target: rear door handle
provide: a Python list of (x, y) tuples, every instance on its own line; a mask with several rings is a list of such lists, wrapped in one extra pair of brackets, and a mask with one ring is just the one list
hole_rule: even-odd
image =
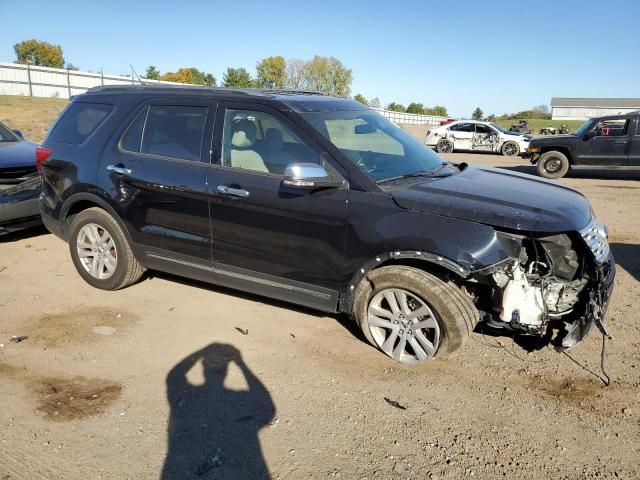
[(627, 142), (627, 140), (617, 140), (612, 143), (616, 144), (626, 144)]
[(112, 165), (108, 165), (107, 167), (107, 171), (123, 175), (131, 175), (132, 171), (131, 169), (123, 167), (123, 166)]
[(249, 197), (250, 193), (249, 191), (242, 189), (233, 188), (222, 185), (217, 186), (217, 192), (226, 195), (238, 197), (245, 198)]

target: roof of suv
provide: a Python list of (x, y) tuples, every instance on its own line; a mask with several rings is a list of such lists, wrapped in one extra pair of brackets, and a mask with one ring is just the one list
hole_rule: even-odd
[(269, 99), (284, 102), (297, 112), (336, 111), (365, 110), (369, 108), (358, 102), (344, 98), (326, 95), (321, 93), (301, 90), (290, 90), (248, 89), (182, 85), (107, 85), (91, 88), (84, 95), (106, 94), (110, 95), (125, 94), (164, 95), (197, 95), (210, 96), (214, 98), (253, 99)]

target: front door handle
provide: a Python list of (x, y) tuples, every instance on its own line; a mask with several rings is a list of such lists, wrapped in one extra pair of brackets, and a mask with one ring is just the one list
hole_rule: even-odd
[(612, 143), (617, 144), (626, 144), (627, 142), (627, 140), (616, 140)]
[(132, 171), (131, 169), (123, 167), (124, 166), (114, 165), (108, 165), (107, 167), (107, 171), (123, 175), (131, 175)]
[(249, 191), (242, 189), (233, 188), (222, 185), (217, 186), (217, 192), (226, 195), (238, 197), (245, 198), (249, 197), (250, 193)]

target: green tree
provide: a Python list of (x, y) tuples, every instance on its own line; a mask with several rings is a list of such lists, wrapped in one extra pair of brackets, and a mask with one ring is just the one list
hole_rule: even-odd
[(380, 100), (377, 98), (379, 97), (374, 97), (370, 102), (370, 106), (375, 108), (379, 108), (381, 107)]
[(491, 114), (486, 117), (487, 122), (488, 121), (491, 122), (495, 122), (497, 118), (495, 114)]
[(334, 57), (327, 57), (315, 55), (312, 59), (306, 62), (302, 70), (302, 80), (305, 88), (315, 91), (331, 95), (347, 97), (350, 93), (352, 80), (352, 70), (345, 67), (342, 62)]
[(256, 80), (256, 85), (261, 88), (276, 89), (284, 89), (287, 81), (287, 66), (284, 57), (280, 56), (272, 56), (263, 59), (257, 63), (256, 68), (257, 75)]
[(159, 80), (160, 78), (160, 72), (155, 66), (151, 65), (146, 68), (145, 77), (147, 79), (155, 80)]
[(421, 103), (412, 102), (407, 106), (406, 113), (423, 114), (424, 112), (424, 105)]
[(448, 112), (446, 107), (442, 106), (433, 106), (435, 107), (425, 108), (424, 113), (427, 115), (440, 116), (444, 117), (448, 117)]
[(16, 63), (57, 68), (63, 68), (65, 63), (64, 61), (62, 49), (59, 45), (53, 45), (47, 42), (30, 39), (21, 42), (14, 45), (14, 50), (17, 58)]
[(369, 103), (366, 98), (362, 95), (361, 94), (357, 94), (354, 96), (354, 100), (361, 103), (365, 105), (369, 105)]
[(182, 83), (197, 85), (216, 86), (216, 79), (212, 74), (203, 72), (194, 67), (188, 67), (186, 68), (182, 68), (175, 72), (168, 72), (158, 78), (159, 80)]
[(472, 114), (472, 119), (477, 120), (481, 120), (483, 117), (483, 112), (481, 108), (480, 107), (476, 107)]
[(244, 68), (235, 68), (229, 67), (223, 75), (223, 87), (240, 88), (250, 88), (254, 86), (254, 83), (248, 71)]
[(396, 102), (391, 102), (391, 103), (387, 105), (386, 109), (391, 111), (400, 112), (406, 112), (406, 108), (403, 105), (395, 103)]
[(72, 63), (68, 62), (67, 61), (65, 68), (68, 70), (74, 71), (78, 71), (80, 69)]

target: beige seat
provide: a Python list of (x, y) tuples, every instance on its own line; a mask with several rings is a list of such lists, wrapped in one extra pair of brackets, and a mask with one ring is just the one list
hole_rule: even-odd
[(247, 120), (240, 120), (234, 127), (231, 143), (230, 162), (231, 166), (244, 169), (261, 172), (269, 172), (260, 154), (252, 149), (255, 142), (256, 136), (256, 129), (254, 124)]

